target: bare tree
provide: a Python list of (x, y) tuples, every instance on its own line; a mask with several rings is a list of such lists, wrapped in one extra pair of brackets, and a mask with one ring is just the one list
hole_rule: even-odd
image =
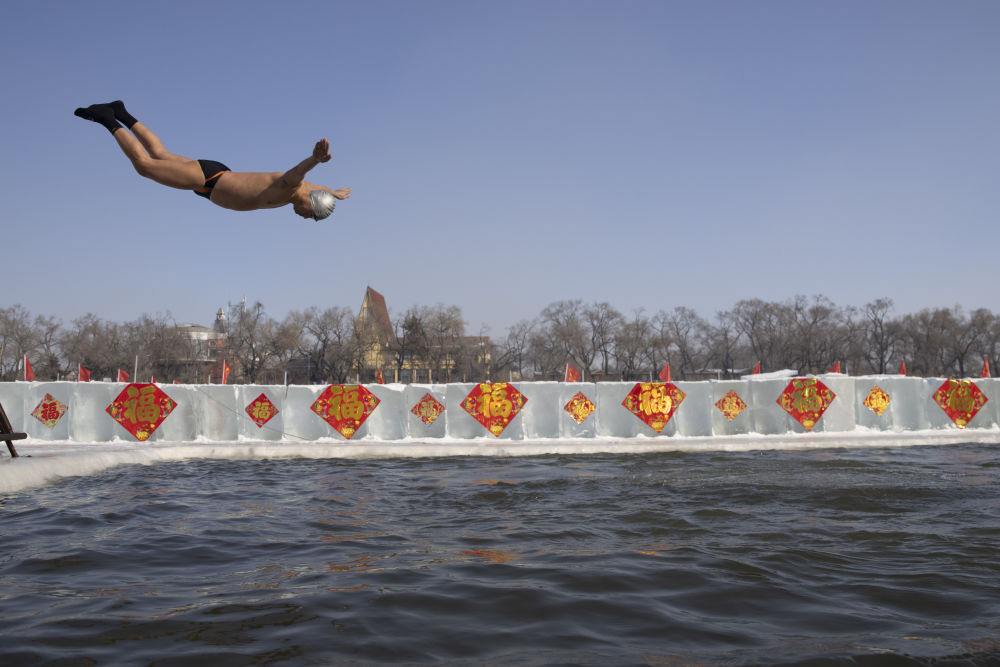
[(817, 373), (825, 371), (834, 362), (840, 360), (842, 348), (840, 342), (843, 338), (845, 321), (844, 314), (826, 297), (819, 295), (809, 298), (798, 295), (785, 308), (791, 319), (791, 325), (786, 345), (792, 353), (787, 359), (787, 365), (798, 370), (799, 374)]
[(44, 316), (36, 316), (34, 326), (36, 341), (36, 347), (31, 351), (33, 355), (32, 362), (36, 378), (56, 380), (61, 372), (59, 341), (62, 334), (62, 324), (55, 318)]
[(426, 327), (426, 308), (413, 306), (396, 319), (393, 323), (397, 343), (393, 350), (393, 358), (397, 375), (402, 377), (404, 367), (409, 366), (412, 373), (422, 361), (427, 359), (430, 343)]
[(461, 309), (456, 306), (445, 307), (440, 304), (424, 311), (424, 331), (427, 342), (426, 356), (428, 365), (434, 370), (434, 376), (448, 382), (452, 381), (454, 371), (460, 366), (464, 365), (466, 369), (463, 375), (468, 375), (477, 357), (474, 346), (470, 348), (464, 344), (465, 326)]
[[(196, 364), (192, 363), (192, 342), (178, 328), (170, 315), (153, 315), (144, 314), (134, 322), (127, 325), (120, 335), (108, 349), (108, 358), (112, 363), (105, 368), (105, 377), (114, 377), (114, 372), (119, 368), (128, 368), (129, 361), (133, 359), (133, 351), (137, 351), (140, 362), (145, 362), (149, 375), (162, 381), (171, 380), (191, 382), (197, 379)], [(140, 365), (140, 373), (145, 369)]]
[(706, 356), (702, 350), (701, 343), (705, 336), (708, 325), (694, 310), (683, 306), (677, 306), (669, 313), (662, 313), (657, 316), (658, 327), (662, 330), (661, 335), (670, 341), (672, 349), (676, 350), (676, 357), (671, 362), (672, 372), (678, 372), (683, 380), (691, 374), (704, 368)]
[(642, 309), (638, 309), (631, 320), (624, 323), (617, 332), (614, 347), (615, 361), (618, 373), (622, 380), (638, 380), (647, 375), (650, 367), (651, 359), (650, 341), (652, 337), (652, 328), (649, 320), (643, 314)]
[(291, 312), (280, 323), (271, 319), (266, 323), (264, 329), (264, 335), (265, 345), (268, 351), (269, 369), (272, 383), (283, 379), (294, 357), (301, 348), (305, 333), (303, 320), (298, 313)]
[(530, 334), (529, 345), (529, 356), (531, 363), (533, 380), (538, 378), (547, 380), (562, 379), (561, 373), (564, 369), (568, 360), (565, 344), (550, 334), (548, 328), (535, 327)]
[(717, 313), (715, 325), (707, 325), (703, 332), (702, 342), (704, 349), (706, 367), (715, 367), (724, 378), (731, 378), (755, 365), (759, 359), (741, 343), (742, 339), (730, 313), (725, 311)]
[(34, 352), (36, 344), (36, 335), (32, 325), (30, 312), (23, 305), (17, 304), (8, 308), (0, 309), (0, 349), (3, 353), (0, 357), (0, 378), (7, 380), (15, 380), (24, 355)]
[(496, 361), (495, 366), (507, 366), (521, 378), (525, 377), (526, 367), (528, 363), (529, 344), (535, 325), (533, 321), (521, 320), (510, 327), (501, 349), (501, 355)]
[(451, 377), (457, 378), (461, 377), (463, 381), (488, 381), (493, 379), (493, 373), (503, 367), (494, 363), (497, 356), (497, 347), (490, 340), (484, 327), (478, 336), (471, 336), (463, 337), (455, 357), (455, 368)]
[(737, 333), (746, 340), (755, 363), (760, 363), (765, 367), (773, 369), (787, 367), (787, 350), (785, 329), (788, 319), (783, 313), (780, 304), (769, 303), (758, 299), (740, 300), (726, 315), (731, 320)]
[(334, 307), (321, 311), (313, 307), (301, 314), (302, 326), (304, 335), (300, 340), (299, 352), (306, 358), (306, 374), (308, 383), (331, 382), (344, 383), (357, 362), (358, 352), (354, 332), (354, 320), (352, 312), (348, 308)]
[(958, 377), (968, 377), (980, 369), (984, 358), (988, 355), (987, 348), (994, 317), (987, 309), (977, 309), (965, 317), (960, 307), (956, 306), (954, 310), (957, 314), (956, 320), (958, 325), (956, 334), (952, 337), (951, 344), (953, 351), (955, 370)]
[(109, 360), (106, 352), (109, 342), (116, 348), (115, 341), (121, 336), (115, 327), (105, 322), (91, 312), (81, 317), (74, 319), (64, 332), (60, 341), (64, 363), (61, 374), (66, 375), (76, 372), (78, 365), (81, 365), (99, 376), (107, 373), (114, 364), (114, 360)]
[(237, 363), (234, 367), (245, 383), (257, 383), (259, 376), (267, 364), (271, 352), (267, 343), (267, 332), (270, 320), (262, 303), (256, 301), (250, 309), (243, 304), (232, 308), (229, 319), (229, 329), (228, 348)]
[(869, 371), (878, 374), (885, 374), (889, 369), (889, 365), (892, 359), (897, 356), (899, 347), (901, 342), (899, 328), (894, 326), (889, 316), (894, 306), (892, 299), (886, 298), (879, 298), (866, 304), (862, 310), (864, 339), (863, 337), (862, 353)]
[(904, 316), (902, 320), (904, 357), (911, 374), (929, 376), (949, 374), (955, 362), (950, 340), (956, 334), (957, 324), (953, 311), (939, 307), (938, 309), (923, 309), (917, 313)]
[(566, 361), (571, 361), (578, 367), (587, 372), (591, 370), (596, 353), (590, 334), (585, 323), (582, 300), (556, 302), (546, 307), (540, 314), (541, 327), (545, 335), (562, 351), (563, 359), (555, 365), (557, 369), (564, 365)]
[(593, 350), (595, 357), (599, 358), (601, 370), (604, 376), (608, 375), (614, 356), (614, 346), (616, 338), (624, 322), (621, 313), (605, 302), (600, 302), (587, 307), (583, 311), (583, 317), (590, 336), (590, 344), (589, 349)]

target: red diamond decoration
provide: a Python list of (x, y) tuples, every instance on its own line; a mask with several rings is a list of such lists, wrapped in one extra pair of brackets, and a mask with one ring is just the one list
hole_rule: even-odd
[(808, 431), (812, 430), (836, 396), (826, 385), (816, 378), (792, 379), (777, 400), (777, 403)]
[(933, 395), (933, 399), (959, 428), (964, 428), (985, 404), (989, 400), (972, 380), (956, 380), (950, 379), (945, 381)]
[(260, 428), (264, 426), (267, 422), (280, 412), (268, 398), (265, 393), (261, 393), (253, 402), (246, 406), (245, 411), (253, 422)]
[(170, 397), (157, 386), (151, 383), (145, 384), (133, 383), (128, 385), (106, 409), (108, 414), (139, 441), (146, 441), (177, 405)]
[(51, 394), (47, 393), (31, 414), (43, 424), (51, 429), (55, 427), (58, 422), (68, 409), (66, 405), (56, 399)]
[(670, 420), (686, 396), (686, 394), (672, 383), (647, 383), (636, 384), (625, 398), (622, 405), (642, 421), (652, 428), (656, 433), (660, 433)]
[(577, 392), (563, 408), (578, 423), (583, 423), (597, 407), (581, 392)]
[(507, 383), (483, 383), (476, 385), (463, 401), (462, 406), (468, 413), (495, 436), (499, 437), (505, 429), (523, 407), (527, 400), (514, 386)]
[(420, 418), (422, 422), (428, 425), (432, 424), (445, 410), (445, 406), (438, 401), (432, 394), (427, 393), (411, 408), (411, 413)]
[(874, 385), (867, 395), (863, 403), (868, 408), (877, 415), (881, 416), (887, 409), (891, 401), (890, 397), (886, 392), (876, 385)]
[(731, 390), (715, 403), (715, 405), (729, 421), (733, 420), (743, 411), (747, 408), (747, 405), (734, 390)]
[(380, 400), (362, 385), (344, 385), (334, 384), (327, 387), (312, 405), (311, 409), (345, 438), (350, 439), (357, 431), (379, 404)]

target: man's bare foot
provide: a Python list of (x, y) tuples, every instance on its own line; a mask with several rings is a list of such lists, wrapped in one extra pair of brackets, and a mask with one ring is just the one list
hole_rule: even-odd
[(342, 200), (346, 199), (350, 196), (351, 192), (351, 188), (342, 188), (337, 190), (331, 191), (331, 192), (338, 200)]

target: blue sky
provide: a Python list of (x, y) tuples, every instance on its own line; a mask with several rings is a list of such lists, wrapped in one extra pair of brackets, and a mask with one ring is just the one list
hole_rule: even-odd
[[(69, 321), (88, 312), (116, 322), (168, 311), (177, 321), (209, 324), (227, 300), (261, 301), (273, 318), (314, 305), (358, 308), (367, 284), (383, 292), (394, 315), (413, 305), (458, 305), (471, 332), (503, 337), (508, 326), (559, 300), (607, 301), (625, 314), (687, 306), (709, 318), (745, 298), (780, 300), (821, 293), (839, 304), (860, 306), (880, 296), (894, 298), (897, 314), (954, 304), (996, 310), (1000, 153), (1000, 3), (989, 1), (568, 1), (148, 2), (118, 5), (38, 0), (5, 6), (0, 28), (5, 101), (0, 110), (5, 277), (0, 302)], [(355, 192), (325, 223), (303, 221), (288, 208), (246, 213), (229, 212), (189, 193), (164, 188), (137, 176), (105, 129), (72, 116), (74, 107), (120, 98), (174, 153), (222, 161), (237, 171), (280, 171), (296, 165), (322, 136), (331, 140), (334, 159), (311, 172), (309, 180)]]

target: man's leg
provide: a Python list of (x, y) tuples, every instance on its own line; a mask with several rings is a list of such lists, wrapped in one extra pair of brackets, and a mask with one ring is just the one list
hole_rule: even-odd
[(135, 135), (150, 156), (156, 159), (190, 161), (188, 158), (171, 153), (166, 150), (161, 140), (150, 130), (130, 114), (126, 109), (122, 101), (118, 100), (108, 104), (114, 111), (115, 118)]
[(136, 135), (131, 134), (118, 124), (119, 116), (114, 107), (118, 103), (94, 105), (76, 110), (75, 115), (98, 123), (109, 129), (121, 149), (140, 175), (163, 185), (180, 189), (194, 190), (204, 186), (204, 176), (197, 161), (167, 152), (158, 138), (128, 114), (128, 121)]

